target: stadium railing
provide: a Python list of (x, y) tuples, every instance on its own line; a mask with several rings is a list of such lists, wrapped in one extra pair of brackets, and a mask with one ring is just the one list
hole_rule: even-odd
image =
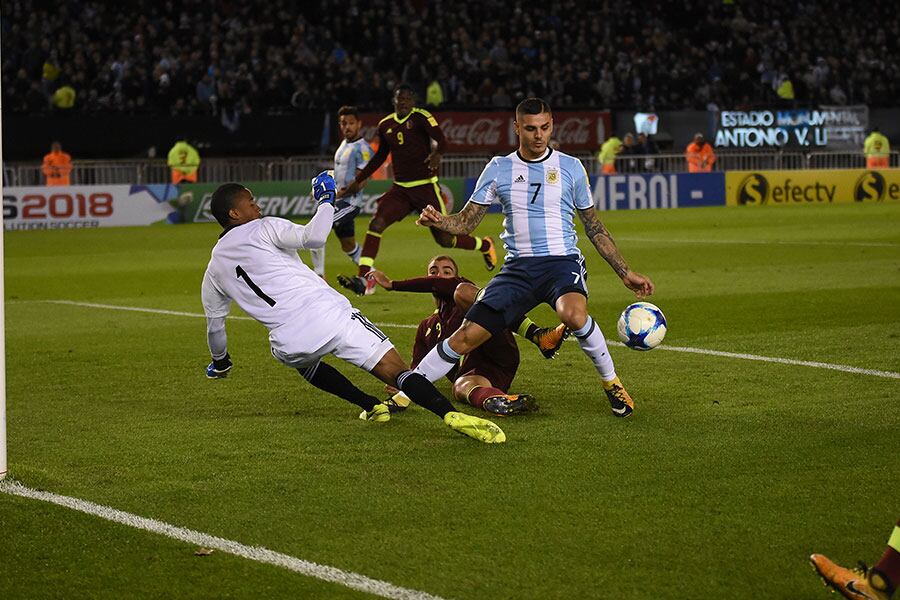
[[(210, 158), (202, 160), (199, 175), (200, 182), (253, 181), (285, 181), (310, 179), (323, 170), (332, 168), (333, 157), (329, 155), (312, 156), (272, 157)], [(829, 169), (865, 168), (865, 157), (858, 151), (817, 151), (809, 153), (793, 152), (718, 152), (714, 171), (742, 170)], [(170, 172), (164, 159), (147, 159), (119, 160), (74, 160), (71, 180), (73, 184), (158, 184), (170, 181)], [(687, 165), (683, 154), (665, 154), (620, 156), (615, 163), (618, 173), (646, 173), (650, 172), (675, 173), (687, 171)], [(478, 177), (492, 155), (447, 155), (442, 161), (441, 176), (460, 178)], [(6, 163), (3, 168), (3, 181), (6, 186), (42, 186), (44, 181), (40, 163)], [(579, 154), (588, 172), (594, 174), (599, 173), (600, 169), (595, 154)], [(890, 153), (890, 168), (900, 168), (900, 152)]]

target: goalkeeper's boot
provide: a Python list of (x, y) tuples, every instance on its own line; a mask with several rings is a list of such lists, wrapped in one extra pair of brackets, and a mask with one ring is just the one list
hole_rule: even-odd
[(615, 417), (628, 417), (633, 413), (634, 407), (633, 401), (622, 385), (618, 377), (608, 381), (603, 381), (603, 387), (611, 406), (611, 409)]
[(383, 402), (388, 406), (391, 413), (397, 413), (406, 410), (410, 404), (410, 399), (401, 390)]
[(391, 417), (389, 407), (385, 404), (381, 403), (374, 406), (372, 410), (368, 411), (362, 411), (359, 416), (360, 419), (377, 423), (381, 423), (389, 421)]
[(521, 394), (517, 395), (499, 395), (486, 398), (483, 404), (483, 409), (496, 415), (505, 417), (513, 414), (535, 412), (539, 410), (539, 407), (532, 397), (526, 394)]
[(497, 261), (497, 254), (494, 242), (491, 237), (485, 237), (483, 240), (483, 245), (486, 246), (486, 249), (481, 250), (487, 271), (492, 271), (496, 267)]
[(371, 295), (374, 291), (376, 283), (373, 279), (357, 276), (350, 277), (343, 275), (339, 275), (337, 278), (339, 284), (343, 287), (352, 291), (359, 296), (366, 295)]
[(451, 429), (485, 443), (502, 443), (506, 441), (506, 437), (503, 431), (496, 425), (490, 421), (458, 412), (450, 411), (444, 417), (444, 421)]
[(540, 328), (534, 334), (531, 341), (539, 348), (544, 358), (549, 359), (555, 358), (563, 343), (571, 334), (564, 324), (560, 323), (556, 328)]
[(889, 585), (882, 574), (876, 570), (868, 569), (862, 562), (857, 569), (847, 569), (836, 564), (823, 555), (819, 554), (811, 554), (810, 559), (812, 566), (827, 586), (838, 592), (846, 598), (852, 600), (889, 600), (890, 596), (888, 592)]

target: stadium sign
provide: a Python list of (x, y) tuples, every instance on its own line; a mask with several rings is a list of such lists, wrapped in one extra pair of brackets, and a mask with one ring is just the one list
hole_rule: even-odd
[(726, 203), (731, 206), (807, 204), (873, 202), (900, 200), (900, 172), (894, 169), (871, 171), (859, 169), (844, 169), (840, 170), (795, 170), (773, 171), (734, 171), (725, 173)]
[(593, 200), (597, 210), (674, 208), (704, 206), (716, 206), (725, 204), (725, 177), (723, 173), (689, 173), (661, 174), (637, 174), (605, 175), (592, 178)]
[[(509, 111), (497, 112), (433, 112), (448, 142), (448, 153), (469, 153), (482, 152), (505, 153), (513, 151), (518, 145), (513, 126), (514, 113)], [(566, 152), (597, 150), (606, 138), (606, 134), (611, 128), (611, 114), (607, 111), (559, 111), (553, 113), (554, 123), (553, 139), (559, 142), (561, 149)], [(362, 135), (370, 140), (376, 135), (377, 125), (384, 115), (376, 113), (364, 113), (359, 116), (363, 122)]]
[(788, 146), (811, 147), (825, 147), (828, 143), (827, 115), (825, 111), (809, 109), (773, 110), (750, 111), (720, 111), (714, 146), (722, 148), (779, 148)]
[(178, 221), (177, 209), (178, 191), (177, 186), (161, 184), (156, 185), (61, 186), (45, 187), (9, 187), (4, 189), (3, 200), (3, 220), (5, 230), (36, 230), (145, 225)]
[[(312, 196), (310, 181), (246, 182), (245, 186), (252, 190), (263, 215), (290, 218), (309, 217), (316, 213), (317, 203)], [(210, 210), (210, 203), (213, 191), (221, 184), (193, 184), (180, 186), (180, 201), (184, 222), (215, 222)], [(377, 207), (377, 201), (392, 185), (391, 181), (370, 181), (363, 190), (361, 213), (365, 215), (374, 214)], [(456, 199), (462, 197), (463, 182), (461, 178), (440, 179), (440, 187), (446, 201), (448, 210), (455, 210)]]

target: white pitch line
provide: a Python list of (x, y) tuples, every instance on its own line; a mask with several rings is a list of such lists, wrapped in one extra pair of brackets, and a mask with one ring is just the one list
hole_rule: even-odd
[(400, 600), (444, 600), (440, 597), (420, 591), (402, 587), (380, 580), (370, 578), (360, 574), (305, 560), (257, 546), (250, 546), (234, 541), (111, 508), (81, 499), (33, 489), (11, 480), (0, 481), (0, 492), (12, 495), (48, 502), (110, 521), (161, 535), (197, 546), (214, 549), (247, 559), (280, 567), (304, 575), (385, 598)]
[(683, 239), (671, 239), (615, 236), (617, 240), (642, 243), (705, 244), (757, 245), (785, 245), (840, 246), (879, 247), (898, 247), (900, 244), (889, 242), (865, 242), (843, 241), (813, 241), (791, 240), (747, 240)]
[[(825, 369), (849, 373), (896, 379), (900, 379), (900, 373), (896, 372), (871, 369), (814, 361), (809, 361), (776, 357), (770, 357), (745, 353), (738, 353), (698, 348), (661, 345), (656, 349), (670, 351), (755, 361)], [(157, 309), (59, 300), (44, 300), (40, 302), (86, 307), (149, 313), (200, 318), (205, 318), (204, 314)], [(416, 329), (418, 325), (391, 323), (375, 323), (378, 327), (391, 328)], [(625, 346), (620, 341), (606, 340), (610, 345)], [(228, 319), (253, 320), (249, 317), (233, 316)]]

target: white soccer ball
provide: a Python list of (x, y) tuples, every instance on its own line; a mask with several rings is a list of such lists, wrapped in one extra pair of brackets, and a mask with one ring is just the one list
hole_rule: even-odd
[(645, 351), (653, 349), (660, 344), (666, 335), (667, 327), (666, 318), (660, 309), (653, 304), (646, 302), (637, 302), (628, 306), (622, 313), (618, 321), (617, 329), (620, 340), (628, 347), (636, 350)]

